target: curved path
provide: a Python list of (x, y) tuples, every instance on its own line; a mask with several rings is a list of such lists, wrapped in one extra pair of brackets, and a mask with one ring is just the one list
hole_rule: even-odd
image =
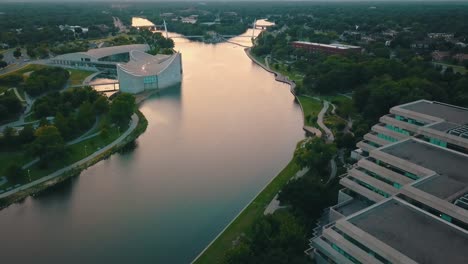
[(53, 173), (41, 178), (4, 193), (0, 194), (0, 199), (4, 198), (16, 193), (30, 188), (53, 179), (74, 168), (84, 164), (88, 162), (107, 151), (121, 143), (124, 139), (132, 133), (137, 126), (139, 119), (137, 115), (133, 114), (131, 118), (131, 122), (129, 128), (118, 138), (108, 145), (99, 150), (95, 152), (89, 156), (70, 165), (58, 170)]
[(332, 132), (323, 122), (324, 115), (325, 115), (328, 110), (329, 106), (330, 106), (330, 102), (324, 100), (324, 105), (320, 112), (319, 112), (317, 120), (317, 123), (321, 129), (325, 131), (326, 136), (326, 140), (329, 142), (333, 142), (334, 140), (334, 136)]

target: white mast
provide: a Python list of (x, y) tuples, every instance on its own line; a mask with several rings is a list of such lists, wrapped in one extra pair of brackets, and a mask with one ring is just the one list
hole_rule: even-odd
[(166, 22), (167, 21), (163, 20), (164, 28), (165, 30), (166, 38), (168, 38), (168, 34)]

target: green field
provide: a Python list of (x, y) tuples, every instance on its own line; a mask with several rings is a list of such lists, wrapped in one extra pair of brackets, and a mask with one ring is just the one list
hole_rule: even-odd
[(17, 70), (6, 74), (0, 75), (0, 78), (3, 77), (16, 74), (22, 75), (26, 73), (38, 70), (49, 66), (34, 64), (29, 64)]
[(195, 262), (197, 264), (208, 263), (206, 264), (217, 263), (221, 263), (226, 251), (232, 247), (233, 241), (243, 234), (249, 234), (251, 228), (256, 219), (262, 217), (265, 209), (275, 196), (281, 189), (300, 169), (293, 159), (274, 179), (271, 183), (266, 186), (263, 190), (227, 228)]
[(87, 77), (96, 72), (90, 71), (81, 70), (75, 69), (68, 69), (68, 70), (70, 73), (70, 85), (81, 85), (86, 78)]
[(302, 106), (304, 114), (304, 122), (306, 126), (315, 126), (316, 124), (314, 119), (318, 114), (322, 108), (322, 104), (321, 101), (316, 100), (312, 98), (299, 95), (301, 96), (297, 96), (297, 97), (299, 101)]
[[(30, 171), (32, 180), (38, 179), (45, 176), (50, 174), (62, 168), (72, 164), (80, 160), (85, 158), (96, 151), (104, 147), (112, 142), (119, 137), (118, 129), (115, 127), (109, 130), (109, 135), (106, 139), (99, 135), (94, 137), (78, 143), (67, 147), (67, 154), (64, 159), (57, 163), (52, 163), (49, 167), (45, 169), (41, 168), (37, 165), (32, 166)], [(126, 131), (124, 129), (120, 131)]]

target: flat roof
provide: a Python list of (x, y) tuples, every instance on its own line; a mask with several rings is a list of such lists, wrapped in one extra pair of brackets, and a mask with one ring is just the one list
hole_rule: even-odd
[(420, 100), (415, 102), (400, 106), (400, 108), (432, 116), (437, 117), (443, 119), (448, 122), (463, 125), (468, 123), (468, 109), (460, 107), (450, 105), (438, 102), (433, 102), (424, 100)]
[(308, 45), (312, 45), (324, 47), (340, 49), (355, 49), (362, 48), (359, 46), (355, 46), (343, 44), (337, 44), (339, 43), (333, 44), (326, 44), (318, 43), (303, 41), (295, 41), (292, 43), (304, 44)]
[(453, 179), (445, 175), (438, 175), (438, 174), (425, 179), (420, 182), (413, 184), (413, 187), (444, 200), (448, 200), (453, 195), (462, 191), (466, 190), (467, 185), (459, 181)]
[(403, 203), (395, 199), (391, 199), (383, 203), (348, 220), (352, 224), (386, 244), (419, 263), (434, 264), (439, 263), (466, 264), (468, 257), (468, 235), (462, 231), (454, 227)]
[(439, 122), (441, 123), (436, 123), (432, 125), (429, 126), (429, 128), (439, 131), (443, 132), (447, 132), (451, 129), (453, 129), (461, 126), (458, 124), (447, 122)]
[(446, 176), (452, 180), (457, 181), (464, 185), (468, 184), (468, 156), (463, 154), (430, 144), (419, 140), (409, 139), (393, 144), (384, 147), (379, 150), (383, 152), (431, 170), (440, 175)]

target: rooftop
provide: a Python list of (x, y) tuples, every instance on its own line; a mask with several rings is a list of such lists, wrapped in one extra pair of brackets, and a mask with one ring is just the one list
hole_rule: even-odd
[(439, 122), (441, 123), (436, 123), (432, 125), (428, 126), (432, 129), (437, 130), (442, 132), (446, 132), (452, 129), (459, 127), (459, 124), (452, 123), (448, 122)]
[(465, 192), (467, 189), (467, 185), (451, 178), (445, 175), (438, 175), (438, 174), (427, 178), (420, 182), (414, 184), (413, 187), (444, 200), (448, 200), (449, 199), (454, 198), (453, 195), (461, 192)]
[(433, 102), (424, 100), (420, 100), (415, 102), (400, 106), (400, 108), (436, 117), (443, 119), (447, 122), (461, 125), (468, 124), (468, 109), (460, 107), (450, 105), (437, 102)]
[(456, 181), (463, 185), (468, 185), (468, 174), (466, 173), (468, 170), (468, 156), (463, 154), (430, 144), (419, 140), (411, 139), (389, 145), (380, 149), (383, 152), (418, 165), (433, 171), (440, 175), (448, 177), (451, 181)]
[(173, 60), (178, 54), (169, 55), (165, 55), (159, 54), (154, 56), (141, 51), (134, 50), (130, 52), (130, 62), (123, 64), (118, 65), (122, 70), (133, 75), (140, 76), (145, 76), (156, 75), (170, 65)]
[(341, 44), (335, 43), (337, 44), (326, 44), (310, 42), (302, 41), (294, 41), (293, 43), (303, 44), (308, 45), (312, 45), (324, 47), (339, 49), (357, 49), (362, 47), (356, 46)]
[(468, 253), (467, 249), (468, 241), (468, 235), (464, 232), (444, 222), (405, 204), (395, 199), (391, 199), (350, 219), (349, 222), (381, 241), (419, 263), (433, 264), (440, 263), (464, 264), (468, 258)]
[(108, 47), (95, 49), (91, 49), (86, 52), (80, 52), (92, 57), (93, 57), (97, 59), (117, 54), (128, 53), (134, 50), (140, 51), (144, 52), (149, 50), (149, 46), (146, 44), (135, 44), (131, 45), (127, 45)]

